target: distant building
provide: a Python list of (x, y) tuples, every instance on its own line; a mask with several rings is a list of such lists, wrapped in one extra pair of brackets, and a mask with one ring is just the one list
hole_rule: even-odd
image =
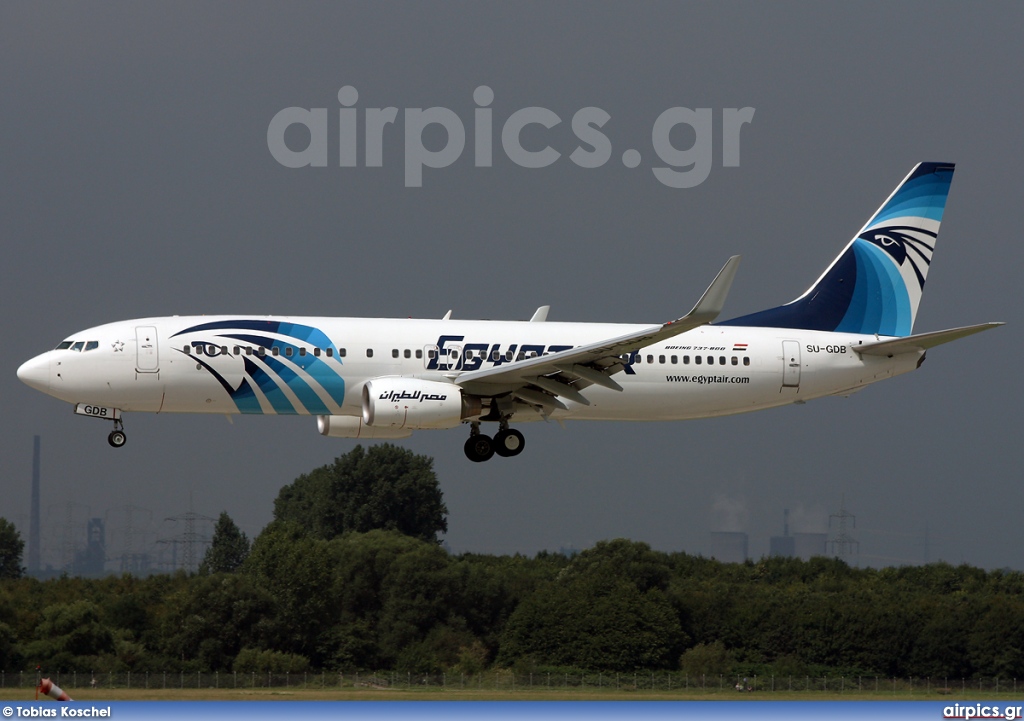
[(147, 553), (123, 553), (120, 559), (120, 571), (123, 573), (129, 573), (135, 576), (149, 576), (153, 571), (150, 555)]
[(815, 556), (826, 556), (826, 549), (827, 533), (794, 533), (792, 537), (794, 544), (794, 555), (804, 560), (808, 559)]
[(105, 539), (105, 526), (103, 518), (93, 518), (88, 521), (87, 530), (87, 545), (85, 549), (76, 553), (72, 565), (72, 574), (79, 576), (102, 576), (105, 571), (106, 552)]
[(776, 536), (770, 538), (770, 557), (793, 557), (796, 555), (795, 548), (795, 538), (792, 536)]
[(711, 556), (716, 560), (727, 563), (742, 563), (746, 561), (748, 554), (748, 537), (746, 533), (738, 532), (711, 532), (712, 545)]

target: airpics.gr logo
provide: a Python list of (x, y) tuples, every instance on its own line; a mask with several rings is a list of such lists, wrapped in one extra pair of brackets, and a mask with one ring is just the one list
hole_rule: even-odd
[[(672, 188), (693, 188), (707, 180), (713, 164), (715, 114), (711, 108), (672, 107), (665, 110), (653, 122), (650, 144), (661, 164), (650, 168), (658, 181)], [(403, 109), (405, 187), (423, 187), (423, 167), (437, 169), (449, 167), (460, 158), (466, 146), (466, 127), (457, 113), (445, 107)], [(275, 114), (268, 125), (267, 142), (271, 154), (282, 166), (293, 168), (329, 166), (330, 109), (287, 107)], [(549, 130), (562, 122), (562, 118), (550, 109), (534, 106), (518, 109), (505, 120), (500, 131), (501, 147), (510, 161), (523, 168), (545, 168), (559, 160), (563, 154), (548, 144), (538, 149), (526, 149), (521, 138), (526, 126), (537, 125)], [(572, 133), (580, 143), (569, 154), (569, 159), (580, 168), (593, 169), (605, 165), (613, 156), (612, 142), (602, 129), (612, 116), (599, 107), (585, 107), (576, 111), (571, 120)], [(353, 86), (344, 86), (338, 91), (337, 166), (351, 168), (359, 167), (360, 112), (356, 105), (359, 95)], [(475, 104), (473, 124), (474, 167), (493, 167), (494, 143), (493, 92), (489, 86), (478, 86), (472, 94)], [(395, 124), (400, 111), (395, 107), (362, 109), (363, 167), (383, 167), (385, 136), (389, 125)], [(721, 129), (722, 167), (739, 167), (741, 126), (752, 122), (755, 108), (723, 108), (720, 115)], [(302, 150), (291, 149), (284, 136), (292, 125), (306, 126), (310, 138)], [(433, 124), (442, 127), (448, 135), (443, 148), (431, 150), (424, 144), (424, 132)], [(690, 148), (681, 149), (672, 145), (672, 130), (681, 125), (689, 126), (695, 138)], [(643, 160), (640, 151), (630, 148), (621, 153), (621, 161), (627, 168), (637, 168)], [(530, 130), (531, 148), (544, 144), (534, 140), (541, 131)]]

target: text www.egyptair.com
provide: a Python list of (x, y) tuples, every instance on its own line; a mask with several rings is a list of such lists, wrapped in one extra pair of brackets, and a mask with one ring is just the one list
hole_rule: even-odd
[(666, 382), (679, 383), (714, 384), (718, 383), (727, 384), (746, 384), (750, 383), (750, 378), (742, 376), (705, 376), (667, 375)]

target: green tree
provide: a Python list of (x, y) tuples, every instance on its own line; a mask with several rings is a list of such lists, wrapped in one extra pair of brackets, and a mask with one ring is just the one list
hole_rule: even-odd
[(167, 599), (163, 633), (164, 651), (167, 656), (181, 662), (183, 669), (209, 671), (230, 669), (241, 649), (272, 644), (280, 633), (276, 619), (277, 603), (271, 591), (244, 574), (215, 574), (193, 578), (187, 588)]
[(576, 557), (554, 580), (523, 600), (508, 620), (502, 639), (499, 661), (510, 664), (526, 660), (542, 664), (625, 671), (643, 668), (665, 668), (673, 666), (686, 639), (676, 614), (663, 591), (669, 580), (670, 569), (665, 555), (653, 552), (647, 544), (618, 540), (601, 543)]
[(35, 630), (36, 640), (28, 644), (25, 655), (52, 671), (65, 671), (80, 668), (95, 668), (98, 657), (115, 651), (114, 638), (109, 628), (103, 622), (101, 608), (90, 600), (81, 599), (68, 603), (59, 603), (48, 606), (43, 610), (41, 620)]
[(225, 511), (220, 514), (216, 523), (211, 545), (207, 550), (199, 569), (199, 574), (220, 573), (228, 573), (233, 572), (241, 566), (250, 551), (250, 544), (248, 538), (237, 526)]
[(293, 483), (282, 488), (275, 502), (275, 519), (297, 524), (315, 537), (329, 540), (348, 532), (364, 533), (375, 529), (392, 530), (426, 541), (437, 542), (437, 534), (447, 531), (447, 509), (430, 458), (390, 444), (380, 444), (365, 450), (360, 445), (331, 463), (298, 477)]
[(281, 628), (273, 643), (274, 650), (302, 655), (319, 667), (333, 652), (334, 642), (325, 630), (334, 627), (339, 612), (335, 593), (332, 587), (338, 560), (332, 556), (331, 544), (327, 541), (307, 535), (304, 528), (292, 523), (273, 521), (255, 539), (251, 552), (242, 567), (242, 572), (273, 598)]
[(700, 643), (687, 650), (680, 659), (680, 668), (689, 676), (695, 678), (703, 676), (717, 676), (731, 673), (734, 661), (731, 654), (719, 640), (710, 644)]
[(0, 517), (0, 579), (21, 578), (23, 571), (21, 561), (24, 548), (24, 543), (14, 524), (4, 518)]

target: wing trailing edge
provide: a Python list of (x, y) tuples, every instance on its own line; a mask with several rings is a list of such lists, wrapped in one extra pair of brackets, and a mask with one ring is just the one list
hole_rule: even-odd
[(580, 403), (590, 404), (578, 391), (588, 385), (595, 384), (618, 390), (622, 388), (608, 376), (622, 369), (621, 356), (712, 322), (721, 312), (736, 274), (741, 256), (731, 257), (689, 313), (675, 320), (653, 326), (622, 336), (600, 341), (550, 355), (534, 357), (492, 368), (459, 374), (454, 382), (474, 393), (490, 395), (512, 392), (522, 399), (540, 405), (541, 397), (547, 397), (546, 405), (558, 407), (557, 396)]

